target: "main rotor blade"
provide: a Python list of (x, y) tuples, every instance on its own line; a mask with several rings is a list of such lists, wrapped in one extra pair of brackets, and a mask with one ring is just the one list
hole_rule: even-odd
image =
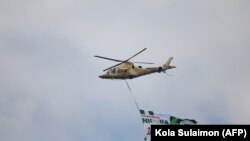
[[(95, 55), (97, 56), (93, 56), (95, 57), (109, 60), (118, 62), (121, 62), (117, 64), (103, 70), (104, 71), (108, 70), (121, 64), (125, 62), (126, 62), (139, 54), (147, 49), (148, 48), (144, 48), (144, 49), (134, 55), (126, 60), (123, 60), (125, 61), (110, 58), (99, 56)], [(150, 64), (152, 63), (142, 62), (140, 63), (145, 63)]]
[(123, 63), (122, 61), (121, 63), (119, 63), (110, 67), (103, 70), (104, 71), (108, 70), (119, 65)]
[(99, 58), (113, 61), (118, 62), (124, 62), (121, 60), (119, 60), (105, 57), (99, 56), (95, 55), (97, 56), (93, 56)]
[(147, 49), (148, 48), (145, 48), (139, 52), (128, 59), (123, 62), (125, 62), (131, 59), (139, 54)]
[(143, 64), (153, 64), (155, 63), (147, 62), (134, 62), (132, 63)]

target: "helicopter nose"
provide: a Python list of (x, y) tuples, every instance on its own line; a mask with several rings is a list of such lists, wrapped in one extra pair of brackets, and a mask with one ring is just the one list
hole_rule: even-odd
[(99, 78), (105, 78), (104, 73), (103, 75), (99, 75)]

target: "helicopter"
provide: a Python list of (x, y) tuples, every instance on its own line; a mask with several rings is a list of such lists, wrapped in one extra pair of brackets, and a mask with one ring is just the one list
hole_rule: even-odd
[(158, 72), (159, 73), (163, 72), (166, 73), (166, 70), (176, 68), (175, 66), (171, 66), (170, 64), (173, 59), (173, 57), (169, 57), (169, 58), (162, 66), (156, 67), (152, 67), (144, 68), (141, 66), (137, 66), (133, 65), (136, 63), (145, 64), (152, 64), (154, 63), (144, 62), (130, 62), (129, 60), (133, 58), (141, 53), (147, 49), (148, 48), (145, 48), (143, 49), (134, 55), (129, 58), (125, 60), (120, 60), (104, 57), (96, 55), (93, 57), (95, 57), (112, 61), (119, 62), (118, 64), (114, 65), (103, 70), (103, 71), (107, 71), (105, 73), (99, 76), (99, 78), (106, 79), (118, 79), (122, 80), (131, 79), (146, 75)]

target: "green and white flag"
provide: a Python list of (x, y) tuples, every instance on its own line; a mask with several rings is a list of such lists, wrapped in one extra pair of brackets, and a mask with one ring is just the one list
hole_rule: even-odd
[(142, 116), (142, 121), (144, 126), (145, 136), (145, 141), (149, 141), (151, 140), (150, 137), (151, 125), (184, 125), (189, 125), (196, 124), (197, 122), (196, 120), (190, 119), (181, 119), (174, 116), (169, 115), (167, 114), (163, 114), (155, 113), (152, 111), (148, 111), (140, 110), (141, 118)]

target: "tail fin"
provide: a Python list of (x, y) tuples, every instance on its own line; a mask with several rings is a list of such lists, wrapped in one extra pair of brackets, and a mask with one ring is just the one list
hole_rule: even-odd
[(174, 68), (177, 68), (174, 66), (170, 66), (171, 61), (173, 60), (173, 57), (170, 57), (165, 64), (163, 64), (162, 72), (164, 72), (165, 74), (166, 70)]
[(167, 67), (166, 68), (170, 66), (170, 64), (173, 59), (173, 57), (170, 57), (167, 61), (163, 66), (163, 67)]

